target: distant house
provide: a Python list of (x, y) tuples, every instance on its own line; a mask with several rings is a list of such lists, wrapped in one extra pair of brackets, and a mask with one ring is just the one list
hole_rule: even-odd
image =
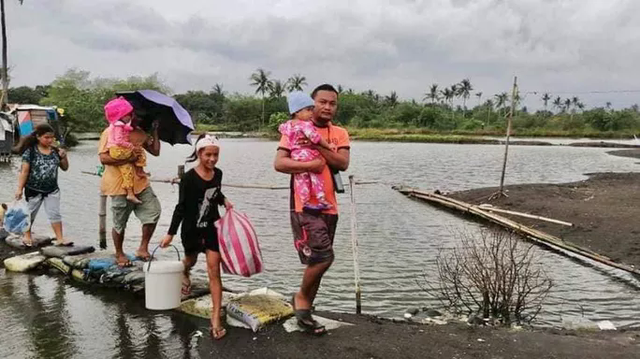
[(24, 105), (18, 105), (13, 108), (12, 112), (16, 113), (17, 117), (20, 137), (26, 136), (30, 134), (36, 126), (46, 123), (50, 124), (56, 132), (56, 137), (60, 139), (59, 126), (59, 120), (57, 108), (52, 106)]
[(14, 145), (15, 127), (14, 119), (11, 115), (6, 113), (0, 112), (0, 162), (6, 162), (10, 161), (11, 151)]

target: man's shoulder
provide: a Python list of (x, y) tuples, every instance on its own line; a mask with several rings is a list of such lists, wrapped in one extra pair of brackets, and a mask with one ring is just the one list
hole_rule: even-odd
[(348, 131), (343, 127), (336, 125), (331, 124), (331, 131), (337, 133), (335, 134), (343, 135), (347, 135), (348, 137)]

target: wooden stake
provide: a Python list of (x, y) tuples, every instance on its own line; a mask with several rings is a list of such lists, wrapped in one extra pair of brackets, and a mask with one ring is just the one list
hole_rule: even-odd
[(177, 173), (177, 177), (181, 179), (185, 172), (185, 166), (183, 165), (178, 165)]
[(107, 195), (100, 195), (99, 218), (99, 245), (101, 249), (107, 249), (106, 232), (106, 215), (107, 199)]
[(356, 294), (356, 314), (361, 314), (361, 295), (360, 278), (358, 256), (357, 224), (356, 217), (356, 205), (354, 193), (354, 189), (355, 185), (354, 176), (350, 174), (349, 179), (350, 192), (351, 210), (351, 236), (353, 256), (354, 266), (355, 288)]
[(500, 182), (499, 191), (496, 195), (499, 197), (505, 195), (503, 188), (504, 184), (508, 154), (509, 145), (512, 126), (512, 121), (516, 106), (515, 98), (517, 89), (517, 75), (514, 80), (512, 91), (511, 102), (511, 110), (508, 117), (506, 138), (505, 145), (505, 152)]

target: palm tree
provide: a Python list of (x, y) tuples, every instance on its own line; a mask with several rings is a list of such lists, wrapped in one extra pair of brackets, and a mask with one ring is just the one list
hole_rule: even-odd
[(470, 96), (470, 94), (473, 89), (472, 84), (471, 84), (469, 79), (463, 79), (458, 86), (457, 90), (460, 97), (462, 97), (463, 101), (463, 118), (465, 117), (466, 113), (466, 102), (467, 100)]
[(570, 110), (572, 103), (571, 99), (569, 98), (568, 98), (564, 100), (564, 111), (567, 112)]
[(542, 100), (544, 104), (545, 112), (549, 111), (548, 110), (548, 103), (551, 99), (551, 97), (548, 93), (544, 93), (542, 97)]
[(424, 100), (431, 100), (431, 104), (433, 104), (440, 99), (439, 91), (438, 89), (438, 85), (433, 83), (430, 87), (429, 92), (425, 94), (425, 96)]
[(339, 95), (343, 93), (344, 91), (344, 89), (342, 85), (338, 84), (337, 87), (337, 91)]
[[(8, 71), (8, 57), (7, 53), (8, 49), (7, 44), (7, 36), (5, 14), (5, 4), (4, 0), (0, 0), (0, 17), (2, 36), (2, 71), (0, 75), (2, 82), (2, 94), (0, 97), (0, 110), (4, 110), (5, 105), (8, 101), (8, 88), (9, 84)], [(18, 0), (21, 5), (23, 4), (23, 0)]]
[(217, 96), (220, 97), (224, 97), (224, 93), (222, 84), (220, 84), (216, 83), (213, 87), (212, 89), (212, 93)]
[(612, 105), (613, 104), (609, 101), (607, 101), (606, 104), (606, 109), (609, 110), (611, 109)]
[(255, 73), (251, 74), (250, 80), (252, 81), (251, 86), (256, 86), (256, 94), (260, 93), (262, 97), (262, 121), (261, 126), (264, 126), (265, 118), (265, 95), (269, 90), (271, 81), (269, 77), (271, 73), (261, 68), (258, 68)]
[(506, 92), (502, 92), (504, 93), (497, 94), (494, 96), (496, 100), (496, 108), (497, 108), (500, 115), (501, 116), (502, 116), (502, 112), (504, 107), (505, 106), (509, 96)]
[(554, 107), (556, 107), (558, 109), (559, 113), (562, 107), (562, 100), (559, 96), (555, 98), (553, 102)]
[(296, 91), (302, 91), (303, 87), (307, 85), (306, 79), (307, 78), (298, 74), (295, 74), (287, 80), (286, 84), (285, 84), (287, 89), (289, 92)]
[(398, 97), (396, 92), (394, 91), (392, 91), (389, 96), (387, 96), (386, 95), (385, 100), (390, 107), (395, 107), (396, 104), (397, 106), (398, 101)]
[(454, 114), (453, 103), (453, 99), (455, 96), (455, 89), (453, 86), (450, 88), (446, 88), (442, 91), (442, 95), (445, 101), (447, 101), (451, 107), (451, 111), (452, 119)]
[(269, 93), (270, 97), (275, 99), (279, 99), (283, 97), (286, 90), (285, 85), (279, 80), (275, 80), (270, 82), (269, 87)]
[(494, 104), (492, 100), (490, 99), (488, 99), (485, 104), (486, 104), (487, 108), (487, 125), (490, 121), (490, 115), (493, 109)]
[(478, 92), (474, 95), (477, 97), (478, 101), (478, 106), (480, 105), (482, 96), (483, 94), (482, 92)]

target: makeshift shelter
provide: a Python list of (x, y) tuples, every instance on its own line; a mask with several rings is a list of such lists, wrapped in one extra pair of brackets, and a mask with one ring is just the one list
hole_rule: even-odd
[(4, 113), (0, 113), (0, 162), (6, 162), (10, 161), (11, 150), (14, 145), (14, 123), (12, 116), (8, 114)]

